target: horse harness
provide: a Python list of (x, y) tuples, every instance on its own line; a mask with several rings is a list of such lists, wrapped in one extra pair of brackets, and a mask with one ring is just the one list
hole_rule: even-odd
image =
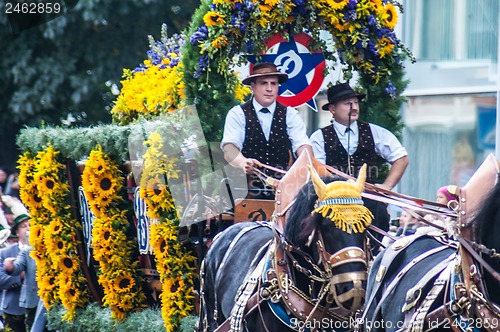
[[(303, 322), (314, 320), (319, 321), (326, 318), (331, 320), (347, 322), (352, 321), (353, 312), (342, 306), (342, 302), (353, 299), (353, 306), (361, 307), (364, 299), (365, 291), (362, 287), (362, 282), (367, 280), (367, 271), (348, 272), (337, 275), (332, 274), (332, 269), (338, 266), (355, 262), (368, 265), (365, 251), (357, 247), (347, 247), (333, 254), (326, 252), (320, 231), (318, 234), (317, 246), (324, 270), (314, 263), (309, 255), (287, 242), (283, 235), (275, 229), (275, 238), (268, 247), (267, 252), (253, 271), (249, 272), (237, 293), (231, 315), (214, 331), (219, 332), (227, 332), (242, 331), (244, 318), (257, 309), (261, 315), (261, 306), (265, 301), (279, 320), (292, 329), (299, 331), (307, 330), (306, 324), (291, 324), (291, 318), (295, 318)], [(316, 282), (323, 284), (316, 300), (312, 299), (294, 284), (293, 270), (303, 274), (311, 281), (311, 285)], [(354, 288), (343, 294), (337, 294), (335, 285), (343, 282), (353, 282)], [(292, 253), (302, 256), (313, 269), (301, 266)], [(325, 299), (325, 305), (319, 304)], [(335, 303), (339, 306), (332, 307)]]
[[(486, 299), (479, 266), (484, 267), (489, 265), (474, 251), (480, 249), (487, 251), (479, 245), (477, 249), (460, 235), (455, 243), (443, 236), (433, 236), (433, 238), (441, 242), (442, 246), (426, 251), (408, 263), (385, 288), (371, 317), (376, 318), (381, 309), (383, 303), (405, 274), (419, 262), (447, 248), (454, 248), (458, 250), (428, 271), (415, 286), (408, 290), (405, 303), (402, 309), (405, 315), (404, 323), (400, 331), (422, 332), (442, 327), (450, 328), (456, 332), (473, 331), (475, 326), (479, 324), (488, 331), (500, 331), (500, 309)], [(370, 297), (366, 303), (365, 308), (369, 308), (375, 301), (376, 294), (382, 290), (381, 285), (386, 272), (392, 261), (407, 247), (420, 237), (414, 235), (405, 237), (395, 242), (393, 246), (387, 249), (377, 272), (375, 283)], [(445, 302), (432, 311), (429, 311), (441, 293)], [(434, 281), (430, 290), (423, 298), (422, 289), (431, 282)], [(365, 311), (360, 322), (364, 322), (368, 311)], [(366, 327), (366, 331), (370, 331), (370, 327)]]

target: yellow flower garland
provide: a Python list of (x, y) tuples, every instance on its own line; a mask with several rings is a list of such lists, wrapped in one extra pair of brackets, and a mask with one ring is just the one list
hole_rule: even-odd
[(89, 298), (85, 285), (86, 281), (80, 270), (80, 260), (76, 251), (78, 243), (75, 237), (76, 231), (81, 228), (81, 224), (72, 218), (70, 189), (64, 173), (64, 165), (58, 161), (59, 152), (50, 146), (39, 152), (34, 159), (28, 151), (18, 161), (20, 172), (20, 198), (30, 211), (31, 221), (30, 242), (34, 249), (31, 253), (37, 264), (37, 280), (39, 288), (39, 294), (47, 309), (59, 302), (67, 309), (64, 319), (72, 321), (76, 313), (76, 309), (84, 307), (87, 303)]
[(146, 200), (149, 215), (153, 222), (151, 229), (151, 240), (157, 268), (162, 284), (162, 292), (160, 296), (162, 305), (162, 316), (167, 331), (173, 331), (182, 318), (192, 313), (194, 309), (192, 291), (195, 277), (195, 257), (187, 253), (177, 239), (178, 224), (178, 217), (172, 197), (166, 184), (166, 178), (176, 178), (180, 175), (176, 165), (177, 159), (171, 158), (162, 152), (163, 142), (160, 134), (155, 132), (151, 134), (146, 142), (148, 148), (144, 156), (144, 167), (140, 182), (140, 196)]
[(132, 252), (135, 246), (134, 242), (126, 237), (126, 233), (129, 223), (126, 210), (120, 210), (119, 205), (124, 202), (121, 194), (124, 179), (116, 163), (109, 158), (102, 150), (99, 145), (95, 150), (91, 151), (82, 175), (82, 185), (90, 207), (95, 216), (92, 232), (93, 257), (98, 262), (100, 267), (98, 281), (104, 290), (103, 303), (111, 309), (113, 318), (119, 321), (126, 319), (126, 314), (146, 307), (146, 297), (140, 286), (138, 266), (139, 262), (131, 260)]

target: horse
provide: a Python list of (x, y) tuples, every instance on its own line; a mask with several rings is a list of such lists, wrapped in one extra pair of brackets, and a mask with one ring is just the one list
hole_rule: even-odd
[(448, 223), (447, 232), (415, 236), (408, 236), (400, 239), (377, 255), (369, 271), (365, 308), (363, 314), (357, 321), (357, 330), (370, 331), (418, 331), (439, 330), (468, 331), (476, 330), (499, 331), (500, 327), (500, 282), (500, 257), (497, 253), (500, 249), (500, 183), (496, 183), (498, 175), (498, 161), (491, 162), (492, 170), (488, 179), (484, 177), (479, 181), (481, 171), (486, 161), (462, 190), (460, 195), (457, 221)]
[[(360, 176), (355, 184), (339, 180), (335, 177), (321, 179), (311, 168), (311, 180), (300, 189), (290, 209), (282, 233), (276, 226), (276, 222), (241, 222), (231, 226), (216, 236), (203, 262), (200, 274), (200, 288), (201, 307), (197, 331), (307, 331), (311, 329), (327, 331), (337, 330), (336, 324), (347, 326), (352, 323), (354, 314), (361, 308), (364, 301), (367, 272), (366, 238), (364, 227), (370, 225), (371, 213), (363, 206), (356, 206), (360, 200), (365, 177)], [(346, 210), (360, 212), (349, 215), (356, 221), (334, 219), (331, 214), (341, 211), (332, 203), (345, 204)], [(338, 188), (345, 193), (352, 192), (354, 187), (359, 198), (337, 197), (333, 194)]]

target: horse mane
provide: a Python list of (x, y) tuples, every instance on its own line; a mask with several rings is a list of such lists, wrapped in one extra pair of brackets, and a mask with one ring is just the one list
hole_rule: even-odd
[[(294, 203), (289, 212), (284, 231), (284, 234), (287, 240), (298, 247), (303, 247), (305, 244), (309, 236), (317, 224), (321, 222), (323, 218), (317, 214), (311, 215), (318, 198), (313, 185), (312, 181), (308, 181), (301, 189), (297, 195)], [(323, 182), (327, 183), (335, 181), (342, 181), (343, 179), (337, 176), (329, 177), (322, 178)]]

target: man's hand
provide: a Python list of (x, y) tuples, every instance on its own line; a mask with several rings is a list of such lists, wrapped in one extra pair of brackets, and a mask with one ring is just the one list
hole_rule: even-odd
[(409, 161), (408, 157), (404, 156), (397, 160), (392, 163), (389, 173), (383, 184), (379, 185), (381, 187), (385, 189), (392, 190), (393, 187), (396, 186), (399, 181), (403, 175), (408, 165)]
[(244, 170), (246, 174), (252, 174), (254, 170), (255, 167), (258, 167), (259, 163), (256, 159), (248, 158), (244, 158), (243, 164), (244, 165), (240, 166)]
[(252, 174), (255, 166), (256, 168), (260, 163), (255, 159), (250, 158), (246, 158), (236, 146), (230, 143), (224, 145), (223, 150), (225, 159), (231, 166), (243, 169), (246, 174)]
[(4, 267), (6, 272), (8, 273), (12, 273), (14, 269), (14, 265), (13, 263), (15, 259), (14, 257), (9, 257), (4, 260)]

